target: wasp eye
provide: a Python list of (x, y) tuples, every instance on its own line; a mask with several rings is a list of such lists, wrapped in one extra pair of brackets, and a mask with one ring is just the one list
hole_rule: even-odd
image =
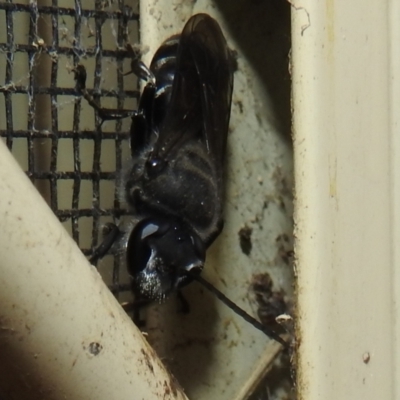
[(133, 275), (144, 270), (146, 267), (151, 255), (151, 248), (147, 245), (147, 241), (141, 239), (136, 236), (131, 235), (128, 243), (127, 250), (127, 261), (128, 269), (132, 275)]
[(145, 219), (137, 224), (133, 230), (128, 241), (127, 250), (127, 263), (128, 269), (131, 275), (134, 275), (144, 270), (147, 266), (152, 253), (152, 250), (148, 241), (155, 236), (162, 235), (168, 227), (168, 226), (159, 221), (158, 222), (150, 219)]
[(137, 226), (133, 229), (128, 242), (127, 251), (127, 263), (129, 271), (132, 275), (144, 270), (147, 265), (151, 255), (151, 249), (148, 243), (148, 238), (159, 231), (159, 226), (147, 220), (139, 222)]

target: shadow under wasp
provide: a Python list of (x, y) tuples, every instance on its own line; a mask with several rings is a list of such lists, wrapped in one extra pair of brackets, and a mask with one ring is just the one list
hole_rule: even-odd
[(132, 116), (130, 142), (132, 158), (123, 176), (123, 190), (126, 202), (133, 211), (135, 221), (126, 231), (114, 224), (102, 243), (95, 251), (90, 261), (95, 261), (105, 255), (115, 242), (121, 242), (126, 251), (126, 262), (135, 299), (140, 303), (155, 301), (162, 302), (171, 294), (194, 280), (198, 281), (232, 309), (257, 328), (286, 347), (287, 343), (276, 333), (266, 327), (249, 315), (201, 277), (207, 249), (222, 231), (223, 173), (233, 85), (233, 67), (232, 56), (220, 27), (216, 21), (207, 14), (196, 14), (189, 19), (180, 35), (173, 36), (165, 41), (156, 52), (149, 68), (134, 55), (132, 59), (132, 72), (146, 83), (140, 97), (137, 111), (102, 109), (86, 91), (86, 71), (81, 64), (76, 69), (77, 88), (95, 109), (102, 120), (115, 119)]

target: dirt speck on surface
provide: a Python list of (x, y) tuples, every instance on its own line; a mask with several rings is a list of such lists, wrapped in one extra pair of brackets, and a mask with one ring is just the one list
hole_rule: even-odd
[(240, 246), (243, 253), (248, 256), (250, 255), (252, 248), (252, 244), (251, 237), (253, 230), (252, 228), (246, 225), (240, 229), (238, 233)]

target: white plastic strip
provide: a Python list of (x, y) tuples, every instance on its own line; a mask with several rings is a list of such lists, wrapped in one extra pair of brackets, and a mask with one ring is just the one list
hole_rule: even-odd
[(182, 399), (186, 398), (170, 377), (152, 350), (104, 284), (96, 269), (90, 265), (12, 157), (2, 141), (0, 141), (0, 327), (0, 397), (10, 399), (72, 399), (77, 400), (142, 399)]
[(399, 45), (400, 37), (400, 2), (394, 0), (389, 2), (389, 6), (388, 10), (389, 14), (390, 38), (390, 105), (391, 161), (392, 197), (391, 212), (393, 213), (392, 226), (392, 266), (393, 280), (392, 285), (394, 312), (393, 323), (394, 321), (393, 342), (394, 350), (393, 355), (394, 359), (392, 372), (392, 376), (394, 387), (392, 398), (396, 399), (400, 398), (400, 386), (398, 378), (400, 371), (400, 284), (400, 195), (400, 85), (400, 49)]
[(399, 89), (399, 51), (400, 34), (398, 28), (399, 8), (395, 1), (366, 2), (361, 0), (313, 1), (296, 1), (292, 13), (292, 56), (296, 191), (296, 220), (298, 287), (299, 356), (298, 360), (299, 398), (310, 400), (364, 399), (398, 399), (398, 353), (395, 346), (398, 330), (394, 322), (400, 317), (395, 305), (400, 293), (398, 274), (400, 260), (398, 254), (400, 224), (399, 217), (399, 153), (400, 149), (398, 119)]

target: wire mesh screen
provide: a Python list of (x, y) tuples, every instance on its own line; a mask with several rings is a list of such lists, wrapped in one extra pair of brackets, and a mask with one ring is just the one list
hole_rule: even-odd
[[(137, 81), (132, 74), (126, 75), (130, 68), (130, 59), (125, 47), (127, 43), (138, 43), (138, 4), (126, 4), (122, 1), (53, 1), (0, 2), (0, 135), (35, 185), (82, 250), (89, 257), (102, 238), (102, 226), (106, 223), (123, 217), (127, 212), (121, 204), (115, 183), (116, 175), (129, 155), (128, 139), (130, 124), (129, 119), (102, 123), (93, 110), (75, 89), (74, 70), (78, 64), (84, 64), (88, 73), (87, 84), (88, 90), (103, 107), (135, 109), (138, 96)], [(120, 272), (118, 257), (109, 256), (101, 264), (103, 277), (117, 297), (122, 292), (129, 293)]]

